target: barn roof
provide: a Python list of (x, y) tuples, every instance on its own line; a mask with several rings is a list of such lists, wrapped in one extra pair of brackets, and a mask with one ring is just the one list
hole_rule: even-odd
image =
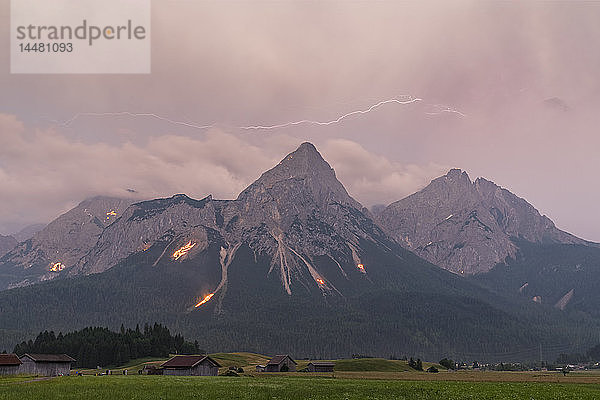
[(14, 354), (0, 354), (0, 366), (14, 366), (22, 364), (22, 363), (18, 357)]
[(54, 363), (52, 362), (58, 363), (75, 362), (76, 360), (69, 356), (65, 354), (24, 354), (21, 358), (27, 357), (36, 362), (47, 362)]
[(173, 357), (161, 365), (161, 367), (166, 368), (191, 368), (203, 363), (208, 362), (217, 367), (221, 367), (221, 365), (209, 356), (195, 355), (179, 355)]
[(294, 364), (298, 364), (288, 355), (276, 355), (266, 364), (269, 365), (278, 365), (282, 363), (286, 358), (289, 358)]

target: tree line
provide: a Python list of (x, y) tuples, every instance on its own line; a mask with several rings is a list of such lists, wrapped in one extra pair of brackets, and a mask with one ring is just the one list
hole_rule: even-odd
[(556, 361), (557, 364), (576, 364), (583, 363), (596, 362), (600, 361), (600, 343), (588, 350), (585, 354), (581, 353), (565, 354), (560, 354)]
[(20, 356), (26, 353), (33, 354), (67, 354), (76, 359), (75, 367), (91, 368), (122, 365), (133, 359), (144, 357), (166, 357), (170, 354), (195, 354), (202, 353), (197, 342), (188, 342), (179, 333), (173, 336), (167, 327), (156, 323), (151, 326), (146, 323), (142, 331), (138, 324), (135, 329), (125, 329), (122, 324), (119, 332), (115, 332), (103, 327), (88, 327), (81, 330), (57, 335), (52, 331), (43, 331), (33, 340), (25, 341), (15, 346), (14, 353)]

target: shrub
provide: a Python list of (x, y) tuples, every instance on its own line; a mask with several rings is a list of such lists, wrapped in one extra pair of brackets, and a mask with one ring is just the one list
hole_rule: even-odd
[(439, 361), (440, 366), (441, 365), (447, 369), (451, 369), (454, 370), (455, 368), (455, 363), (453, 360), (446, 358), (443, 359)]

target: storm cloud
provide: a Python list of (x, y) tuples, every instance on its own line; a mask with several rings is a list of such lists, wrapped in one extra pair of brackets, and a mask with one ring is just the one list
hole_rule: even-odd
[[(209, 130), (201, 139), (171, 134), (153, 137), (142, 145), (129, 142), (121, 143), (86, 143), (74, 141), (56, 131), (30, 131), (14, 116), (0, 114), (0, 182), (0, 218), (3, 230), (12, 231), (24, 224), (51, 220), (59, 212), (67, 211), (83, 198), (99, 195), (107, 195), (141, 200), (169, 196), (176, 193), (184, 193), (196, 198), (202, 198), (210, 194), (219, 199), (231, 199), (299, 144), (299, 140), (290, 137), (258, 147), (241, 138), (216, 129)], [(351, 192), (368, 205), (383, 199), (393, 199), (400, 193), (405, 194), (422, 186), (429, 175), (442, 172), (443, 168), (424, 170), (416, 166), (404, 166), (368, 152), (358, 143), (343, 139), (324, 141), (322, 150)]]
[[(418, 189), (452, 166), (467, 170), (473, 178), (485, 176), (528, 200), (563, 228), (587, 239), (600, 241), (599, 135), (600, 71), (600, 4), (589, 2), (517, 2), (441, 1), (411, 2), (225, 2), (153, 1), (152, 6), (152, 74), (146, 75), (10, 75), (8, 66), (9, 0), (0, 0), (0, 52), (7, 55), (0, 64), (0, 183), (0, 232), (7, 233), (29, 222), (46, 221), (89, 195), (102, 194), (148, 197), (184, 192), (197, 198), (212, 193), (215, 197), (230, 198), (302, 141), (314, 141), (353, 196), (366, 205), (392, 202)], [(249, 125), (271, 125), (303, 120), (328, 121), (403, 94), (423, 99), (410, 105), (387, 104), (369, 113), (352, 116), (329, 126), (302, 124), (281, 129), (249, 131), (238, 128)], [(197, 125), (216, 124), (212, 129), (197, 129), (146, 117), (82, 117), (65, 126), (61, 123), (80, 113), (124, 112), (151, 113)]]

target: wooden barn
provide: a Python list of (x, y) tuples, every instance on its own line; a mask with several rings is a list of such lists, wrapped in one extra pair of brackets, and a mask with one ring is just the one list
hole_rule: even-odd
[(191, 376), (218, 376), (218, 370), (221, 366), (220, 364), (208, 356), (196, 355), (179, 355), (173, 357), (161, 365), (162, 370), (164, 375)]
[(71, 366), (76, 360), (65, 354), (25, 354), (20, 357), (21, 364), (19, 373), (26, 374), (44, 376), (57, 376), (68, 375), (70, 374)]
[(308, 372), (332, 372), (334, 371), (335, 363), (331, 362), (310, 362), (306, 367)]
[(295, 372), (297, 364), (289, 355), (277, 355), (269, 361), (265, 367), (265, 372)]
[(20, 367), (22, 363), (18, 357), (14, 354), (0, 354), (0, 376), (5, 375), (15, 375), (20, 373)]

